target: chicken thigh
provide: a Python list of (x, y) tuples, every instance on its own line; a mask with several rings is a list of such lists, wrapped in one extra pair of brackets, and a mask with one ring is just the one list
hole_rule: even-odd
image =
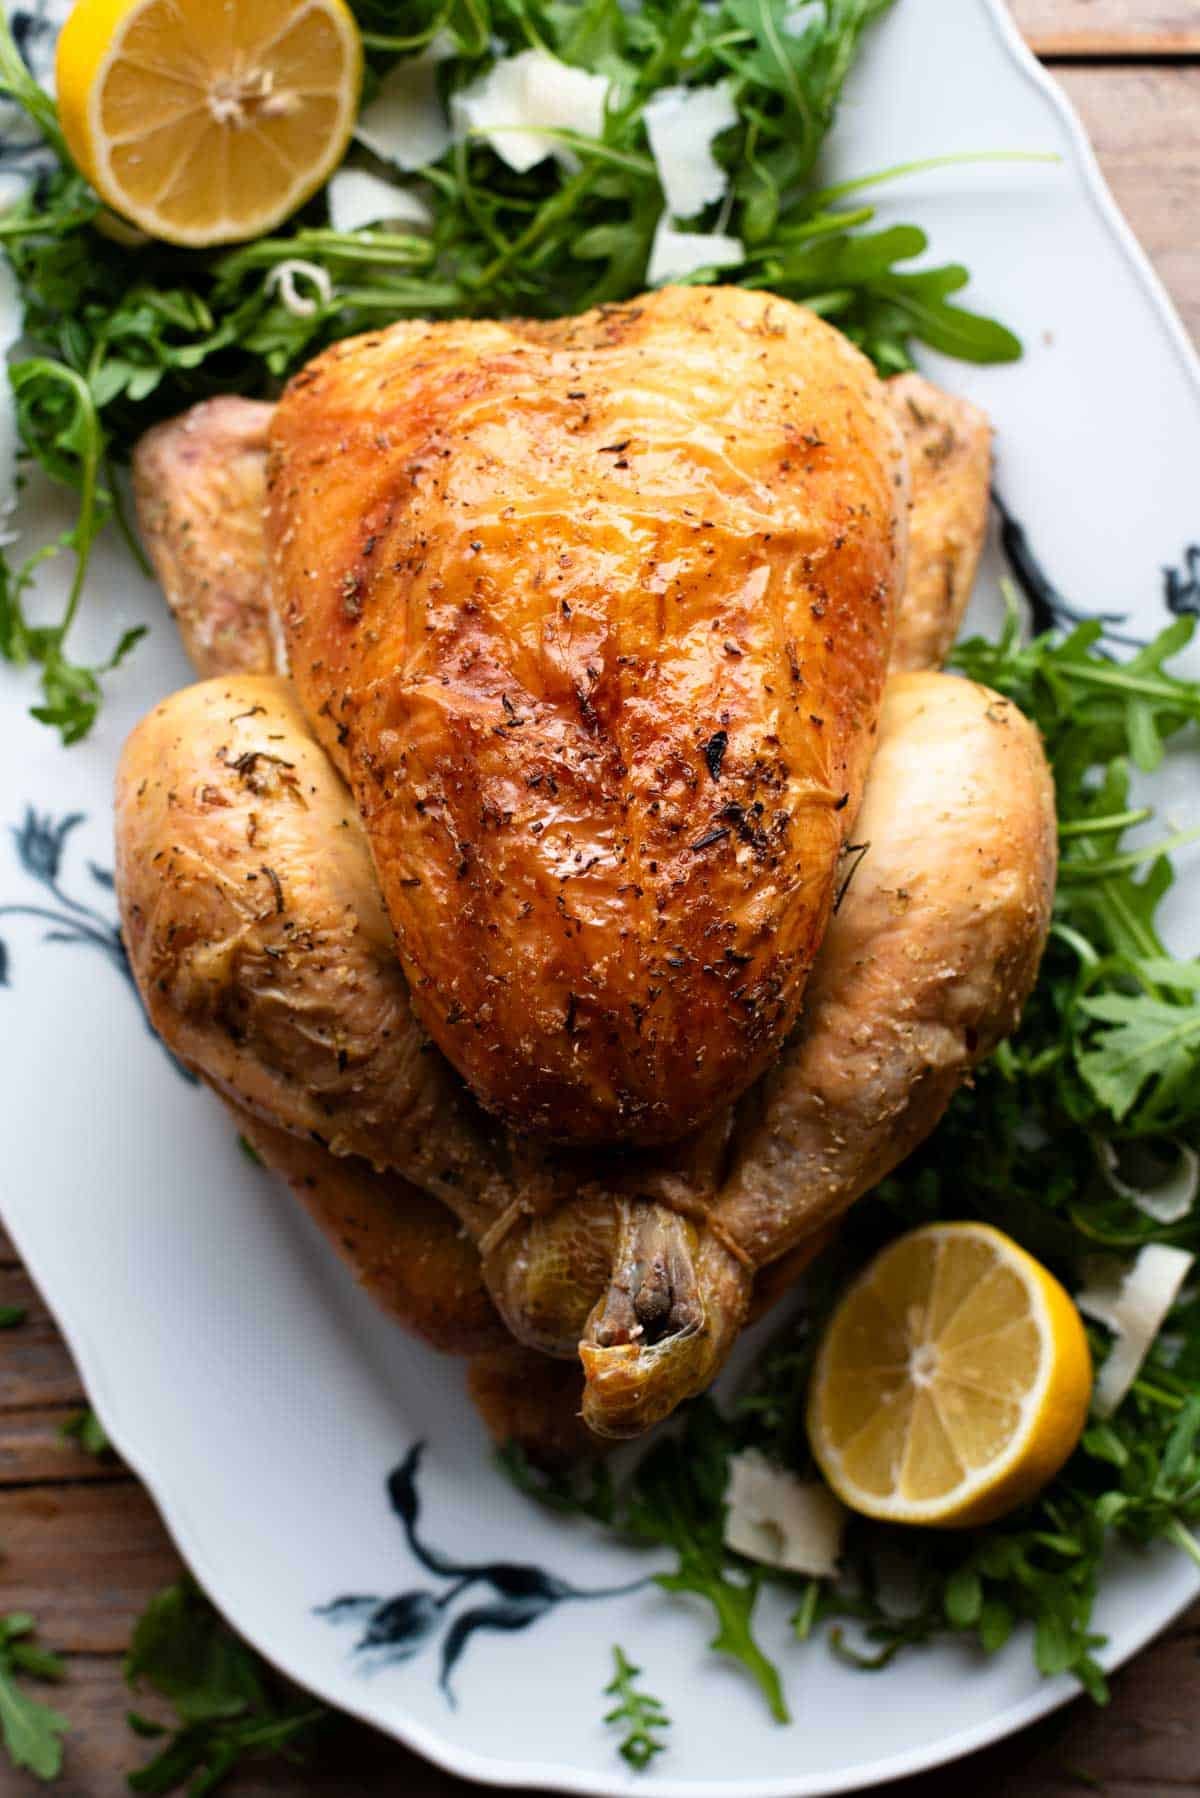
[(269, 601), (267, 558), (263, 526), (267, 440), (273, 406), (221, 395), (198, 404), (180, 417), (152, 427), (140, 440), (133, 457), (132, 480), (139, 531), (177, 623), (189, 658), (202, 676), (234, 672), (273, 672), (287, 669), (283, 641)]

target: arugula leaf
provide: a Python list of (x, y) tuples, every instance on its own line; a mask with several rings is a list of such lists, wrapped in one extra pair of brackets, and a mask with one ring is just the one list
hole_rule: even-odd
[[(36, 552), (15, 574), (4, 564), (0, 596), (0, 653), (18, 663), (31, 661), (41, 664), (43, 703), (31, 709), (34, 717), (59, 729), (64, 745), (79, 741), (89, 731), (101, 701), (100, 676), (117, 667), (144, 633), (142, 628), (125, 632), (108, 661), (93, 667), (73, 664), (66, 655), (66, 641), (78, 611), (90, 557), (98, 533), (113, 510), (113, 500), (99, 478), (107, 446), (92, 393), (84, 377), (64, 363), (38, 356), (10, 365), (8, 373), (16, 405), (18, 429), (25, 444), (36, 445), (39, 459), (51, 478), (79, 492), (79, 511), (76, 523), (56, 543)], [(64, 612), (56, 626), (35, 626), (28, 621), (21, 602), (38, 565), (63, 548), (73, 552), (75, 565)]]
[(635, 1771), (644, 1771), (658, 1753), (663, 1752), (667, 1745), (659, 1739), (661, 1732), (670, 1727), (670, 1720), (661, 1702), (649, 1694), (638, 1691), (634, 1683), (642, 1670), (630, 1663), (619, 1645), (613, 1645), (614, 1676), (603, 1692), (619, 1701), (604, 1716), (604, 1723), (625, 1726), (626, 1732), (617, 1750)]
[(1125, 1120), (1149, 1082), (1153, 1089), (1145, 1101), (1160, 1118), (1167, 1114), (1164, 1127), (1170, 1129), (1170, 1113), (1188, 1109), (1189, 1089), (1200, 1067), (1200, 1007), (1182, 1008), (1146, 994), (1107, 993), (1079, 999), (1079, 1010), (1111, 1027), (1090, 1036), (1090, 1046), (1077, 1055), (1077, 1067), (1094, 1095), (1118, 1122)]
[(753, 1633), (753, 1617), (763, 1575), (725, 1549), (723, 1538), (728, 1459), (741, 1440), (738, 1428), (706, 1398), (686, 1406), (681, 1434), (662, 1437), (640, 1460), (627, 1487), (618, 1491), (604, 1462), (585, 1473), (546, 1475), (533, 1471), (523, 1455), (510, 1446), (497, 1457), (499, 1466), (523, 1492), (556, 1511), (590, 1517), (643, 1544), (669, 1547), (676, 1559), (674, 1570), (653, 1576), (664, 1590), (692, 1594), (710, 1603), (718, 1626), (709, 1646), (743, 1667), (761, 1691), (775, 1720), (790, 1721), (777, 1668), (762, 1651)]
[[(187, 1578), (157, 1594), (138, 1621), (125, 1665), (125, 1679), (132, 1690), (144, 1681), (174, 1706), (180, 1723), (150, 1762), (128, 1777), (134, 1792), (156, 1794), (174, 1791), (187, 1780), (190, 1794), (211, 1793), (242, 1761), (277, 1755), (297, 1761), (314, 1730), (328, 1716), (326, 1709), (289, 1685), (229, 1629), (193, 1581)], [(130, 1726), (140, 1736), (159, 1734), (157, 1726), (131, 1711)]]
[(735, 1435), (710, 1400), (701, 1399), (687, 1408), (683, 1433), (654, 1445), (636, 1468), (624, 1523), (638, 1540), (668, 1545), (677, 1556), (676, 1570), (655, 1577), (664, 1590), (698, 1595), (712, 1605), (718, 1625), (709, 1646), (744, 1667), (761, 1691), (775, 1720), (791, 1721), (777, 1669), (761, 1650), (753, 1634), (753, 1614), (762, 1583), (761, 1571), (736, 1564), (723, 1545), (728, 1460), (735, 1447)]
[(0, 1739), (14, 1769), (26, 1769), (39, 1779), (48, 1782), (57, 1778), (62, 1766), (62, 1738), (70, 1729), (69, 1720), (53, 1708), (31, 1697), (16, 1680), (17, 1673), (55, 1683), (65, 1678), (65, 1669), (59, 1658), (29, 1641), (35, 1622), (27, 1613), (10, 1613), (0, 1617)]

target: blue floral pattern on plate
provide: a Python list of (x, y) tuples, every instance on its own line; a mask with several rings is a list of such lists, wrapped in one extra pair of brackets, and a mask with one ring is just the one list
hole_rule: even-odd
[[(401, 1523), (411, 1555), (429, 1573), (445, 1583), (440, 1591), (417, 1587), (387, 1598), (374, 1595), (342, 1595), (317, 1608), (317, 1614), (334, 1624), (351, 1623), (364, 1626), (351, 1651), (361, 1670), (370, 1671), (411, 1660), (445, 1624), (441, 1645), (439, 1683), (450, 1705), (456, 1704), (450, 1677), (472, 1637), (480, 1631), (513, 1633), (526, 1629), (564, 1602), (602, 1600), (626, 1595), (647, 1585), (646, 1578), (611, 1587), (588, 1589), (577, 1587), (537, 1565), (502, 1561), (475, 1563), (459, 1561), (429, 1544), (419, 1531), (421, 1505), (417, 1482), (425, 1445), (417, 1442), (389, 1475), (386, 1482), (389, 1504)], [(450, 1616), (449, 1606), (472, 1587), (489, 1588), (493, 1597)]]
[[(0, 905), (0, 918), (34, 919), (49, 926), (42, 941), (86, 946), (98, 951), (136, 992), (135, 984), (119, 926), (83, 900), (71, 896), (62, 883), (62, 866), (69, 837), (86, 818), (79, 811), (60, 816), (40, 815), (29, 805), (21, 825), (9, 827), (19, 863), (27, 876), (39, 885), (53, 903), (17, 901)], [(111, 894), (114, 883), (112, 872), (89, 860), (86, 865), (93, 885)], [(10, 986), (10, 955), (6, 939), (0, 936), (0, 986)], [(180, 1076), (194, 1083), (196, 1077), (163, 1048)]]

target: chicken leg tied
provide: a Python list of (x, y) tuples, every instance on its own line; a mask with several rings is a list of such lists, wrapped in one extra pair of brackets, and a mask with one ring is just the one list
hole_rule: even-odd
[[(1056, 861), (1054, 793), (1036, 730), (1010, 702), (973, 683), (925, 672), (892, 677), (888, 685), (877, 749), (856, 831), (860, 860), (847, 864), (840, 906), (822, 945), (800, 1023), (775, 1066), (738, 1106), (728, 1175), (696, 1230), (689, 1312), (674, 1330), (630, 1327), (628, 1282), (618, 1276), (590, 1318), (581, 1349), (586, 1376), (584, 1417), (601, 1435), (636, 1435), (713, 1379), (749, 1312), (754, 1273), (788, 1254), (897, 1166), (936, 1126), (957, 1087), (1014, 1027), (1033, 984), (1049, 925)], [(652, 1252), (660, 1226), (652, 1211), (623, 1233), (618, 1263), (640, 1266)]]

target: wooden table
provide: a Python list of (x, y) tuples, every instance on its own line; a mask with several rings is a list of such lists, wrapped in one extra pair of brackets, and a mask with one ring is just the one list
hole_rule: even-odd
[[(119, 1665), (134, 1620), (151, 1594), (178, 1574), (180, 1562), (147, 1495), (119, 1463), (97, 1461), (60, 1435), (62, 1423), (84, 1401), (79, 1380), (61, 1339), (10, 1246), (0, 1233), (0, 1304), (26, 1304), (31, 1321), (0, 1340), (0, 1608), (35, 1612), (46, 1640), (69, 1658), (70, 1678), (54, 1698), (74, 1724), (61, 1791), (71, 1798), (108, 1798), (125, 1790), (124, 1772), (145, 1756), (124, 1722), (127, 1700)], [(1196, 336), (1200, 336), (1200, 0), (1014, 0), (1019, 20), (1080, 111), (1118, 198)], [(899, 1798), (943, 1798), (968, 1790), (977, 1798), (1048, 1798), (1092, 1789), (1114, 1798), (1157, 1798), (1173, 1790), (1200, 1790), (1200, 1613), (1199, 1604), (1115, 1680), (1111, 1708), (1099, 1712), (1083, 1700), (1002, 1745), (936, 1774), (889, 1788)], [(472, 1788), (439, 1772), (374, 1733), (347, 1721), (326, 1767), (249, 1770), (228, 1786), (232, 1798), (359, 1798), (367, 1791), (404, 1792), (414, 1798), (467, 1798)], [(20, 1798), (45, 1788), (0, 1766), (0, 1798)]]

